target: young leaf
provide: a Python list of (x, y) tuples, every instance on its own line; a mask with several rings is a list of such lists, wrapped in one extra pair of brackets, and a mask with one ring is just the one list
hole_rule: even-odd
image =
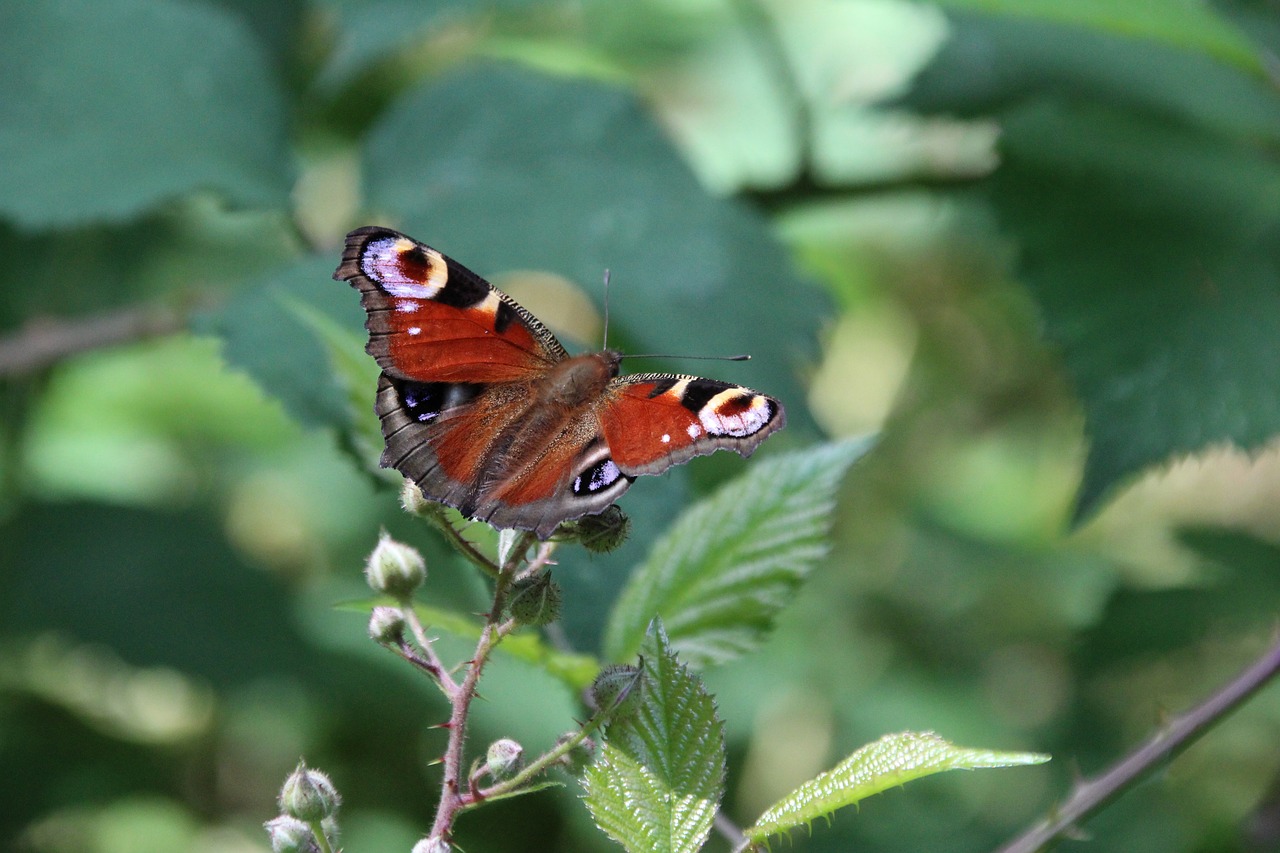
[(661, 615), (672, 642), (686, 662), (696, 666), (726, 661), (758, 645), (776, 615), (827, 548), (826, 539), (838, 485), (848, 466), (871, 446), (869, 440), (830, 444), (765, 460), (686, 512), (653, 548), (647, 560), (633, 574), (611, 614), (605, 641), (607, 659), (622, 660), (634, 655), (649, 619)]
[(1045, 763), (1050, 757), (1044, 754), (1004, 752), (956, 747), (932, 732), (904, 732), (886, 736), (857, 750), (834, 768), (805, 783), (765, 811), (756, 824), (744, 831), (747, 838), (757, 844), (848, 805), (855, 804), (870, 796), (913, 780), (948, 770), (990, 768)]
[(655, 620), (641, 648), (644, 671), (640, 706), (624, 718), (611, 722), (603, 748), (584, 778), (587, 805), (599, 828), (634, 853), (684, 853), (697, 850), (707, 838), (723, 791), (725, 768), (723, 724), (717, 717), (713, 700), (697, 677), (677, 659), (660, 623)]

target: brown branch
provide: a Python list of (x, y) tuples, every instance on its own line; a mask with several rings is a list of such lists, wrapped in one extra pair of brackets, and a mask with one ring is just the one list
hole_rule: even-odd
[(109, 313), (75, 319), (31, 319), (15, 333), (0, 339), (0, 378), (20, 376), (44, 369), (72, 355), (143, 339), (171, 334), (185, 329), (187, 318), (184, 313), (165, 307), (150, 306), (129, 308)]
[(997, 853), (1035, 853), (1094, 813), (1154, 770), (1186, 749), (1222, 718), (1242, 704), (1280, 672), (1280, 636), (1271, 647), (1256, 661), (1222, 689), (1200, 705), (1173, 719), (1145, 743), (1099, 776), (1079, 782), (1067, 800), (1039, 823), (1000, 849)]

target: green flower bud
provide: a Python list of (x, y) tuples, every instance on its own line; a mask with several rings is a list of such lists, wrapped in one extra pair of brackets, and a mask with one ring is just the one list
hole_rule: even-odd
[(298, 766), (285, 782), (279, 796), (279, 805), (282, 813), (306, 822), (322, 820), (335, 814), (342, 799), (325, 773), (307, 767), (301, 761)]
[(503, 738), (492, 743), (487, 750), (486, 761), (486, 768), (493, 777), (505, 777), (519, 768), (523, 753), (523, 748), (517, 741), (507, 738)]
[(576, 540), (592, 553), (608, 553), (619, 547), (630, 534), (631, 521), (617, 505), (611, 505), (599, 514), (591, 515), (563, 524), (559, 529), (566, 539)]
[(400, 503), (405, 512), (411, 515), (435, 520), (443, 516), (444, 509), (442, 504), (426, 499), (417, 485), (411, 481), (405, 480), (400, 496)]
[[(594, 741), (590, 738), (586, 738), (573, 747), (560, 759), (560, 763), (574, 776), (581, 776), (594, 759), (596, 748)], [(571, 732), (563, 735), (557, 740), (557, 746), (575, 737), (576, 733)]]
[(521, 625), (534, 626), (543, 626), (553, 622), (560, 616), (562, 595), (559, 587), (552, 581), (549, 571), (530, 578), (524, 578), (514, 583), (507, 603), (507, 613)]
[(631, 714), (638, 709), (643, 685), (643, 671), (640, 667), (629, 665), (612, 665), (604, 668), (596, 678), (590, 688), (590, 699), (596, 709), (607, 713), (614, 719), (620, 719)]
[(319, 853), (319, 848), (308, 824), (292, 816), (281, 815), (263, 824), (269, 837), (273, 853)]
[(377, 545), (367, 560), (365, 573), (368, 584), (376, 592), (388, 595), (399, 601), (407, 601), (426, 578), (425, 561), (416, 549), (394, 540), (384, 531)]
[(403, 641), (405, 626), (405, 620), (403, 614), (398, 608), (386, 606), (373, 607), (370, 617), (368, 631), (371, 638), (383, 645), (398, 645)]

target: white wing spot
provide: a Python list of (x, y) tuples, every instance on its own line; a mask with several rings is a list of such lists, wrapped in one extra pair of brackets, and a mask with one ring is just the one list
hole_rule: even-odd
[(670, 442), (671, 438), (669, 434), (663, 434), (661, 437), (661, 443), (665, 444)]
[[(412, 250), (416, 244), (405, 238), (389, 238), (368, 242), (361, 260), (362, 271), (391, 296), (415, 299), (435, 299), (447, 283), (447, 268), (441, 255), (433, 249), (424, 249), (428, 262), (428, 278), (424, 283), (405, 278), (400, 268), (400, 253)], [(402, 303), (397, 302), (397, 310), (413, 310), (404, 308)]]
[(719, 415), (719, 409), (731, 400), (738, 398), (744, 393), (742, 389), (729, 388), (714, 397), (699, 411), (699, 419), (708, 434), (744, 437), (752, 435), (767, 425), (772, 414), (771, 406), (767, 398), (760, 395), (753, 395), (747, 409), (727, 415)]
[(407, 328), (407, 333), (412, 336), (415, 336), (421, 334), (421, 328), (416, 326)]
[(697, 439), (703, 430), (698, 424), (690, 424), (687, 428), (687, 433), (691, 439)]

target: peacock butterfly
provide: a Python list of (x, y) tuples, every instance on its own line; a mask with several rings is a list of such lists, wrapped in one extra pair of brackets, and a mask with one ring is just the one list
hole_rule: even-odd
[(724, 447), (747, 457), (767, 435), (785, 426), (785, 413), (779, 401), (740, 386), (695, 376), (653, 373), (619, 376), (620, 353), (608, 350), (572, 356), (533, 315), (487, 281), (441, 253), (394, 230), (370, 226), (351, 231), (334, 277), (359, 289), (370, 335), (366, 349), (382, 368), (375, 404), (386, 446), (380, 462), (415, 482), (427, 499), (451, 505), (467, 516), (500, 527), (530, 530), (545, 540), (561, 522), (604, 511), (641, 475), (657, 474), (676, 464)]

